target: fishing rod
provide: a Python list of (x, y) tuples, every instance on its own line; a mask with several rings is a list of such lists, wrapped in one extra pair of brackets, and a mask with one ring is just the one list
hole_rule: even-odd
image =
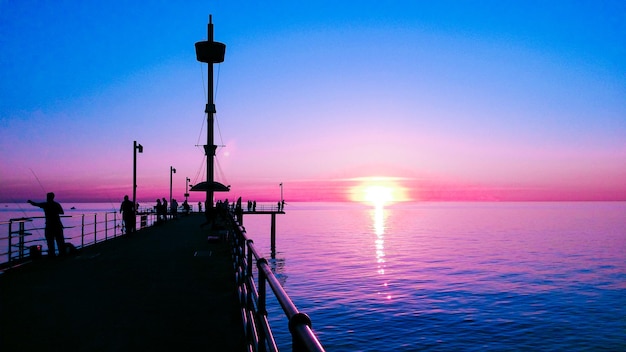
[[(110, 196), (109, 192), (106, 190), (105, 189), (105, 193), (108, 201), (112, 208), (112, 211), (117, 220), (117, 215), (118, 209), (114, 204), (111, 197)], [(123, 232), (124, 234), (125, 227), (126, 229), (125, 222), (122, 218), (122, 220), (120, 224), (116, 223), (115, 228), (117, 229), (119, 228), (122, 234)]]
[[(40, 180), (37, 175), (32, 168), (29, 167), (28, 169), (30, 170), (32, 174), (35, 178), (41, 188), (45, 195), (47, 192), (45, 188)], [(37, 236), (39, 237), (39, 240), (43, 240), (43, 236), (40, 234), (38, 229), (36, 228), (32, 228), (37, 232)], [(18, 207), (26, 216), (26, 212), (23, 210), (21, 208), (18, 203)]]
[[(28, 215), (26, 211), (26, 210), (21, 207), (19, 202), (17, 201), (12, 197), (10, 197), (10, 199), (17, 207), (22, 214), (24, 219), (32, 219), (33, 217), (32, 215)], [(44, 240), (44, 236), (40, 233), (38, 228), (34, 227), (31, 227), (33, 228), (29, 230), (33, 230), (35, 231), (37, 236), (37, 240), (43, 241)], [(33, 220), (28, 220), (31, 221)]]
[(47, 193), (45, 188), (40, 180), (32, 168), (29, 168), (29, 169), (37, 181), (39, 185), (45, 194), (46, 193)]

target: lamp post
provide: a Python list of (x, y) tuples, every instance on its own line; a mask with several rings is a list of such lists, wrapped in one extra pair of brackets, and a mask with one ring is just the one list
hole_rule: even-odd
[(190, 178), (187, 177), (186, 180), (186, 190), (184, 195), (185, 199), (185, 201), (188, 201), (189, 193), (188, 194), (189, 182), (191, 181)]
[(278, 211), (284, 211), (284, 205), (283, 188), (283, 184), (282, 182), (279, 184), (280, 188), (280, 200), (278, 204)]
[(175, 172), (176, 174), (176, 169), (171, 166), (170, 167), (170, 186), (169, 203), (171, 206), (172, 202), (172, 176)]
[(136, 169), (137, 155), (137, 151), (142, 154), (143, 150), (143, 146), (142, 145), (137, 143), (137, 141), (134, 141), (133, 144), (133, 199), (132, 197), (133, 202), (133, 206), (135, 210), (135, 212), (137, 211), (136, 206), (137, 202), (136, 201), (136, 190), (137, 186), (136, 181)]

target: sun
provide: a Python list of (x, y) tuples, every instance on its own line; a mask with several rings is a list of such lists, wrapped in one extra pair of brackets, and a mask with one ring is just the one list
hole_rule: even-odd
[(400, 183), (400, 179), (392, 177), (366, 177), (362, 178), (351, 179), (358, 182), (349, 191), (351, 200), (357, 202), (362, 202), (374, 205), (375, 206), (382, 206), (398, 202), (408, 201), (407, 190)]
[(367, 186), (363, 189), (365, 201), (372, 203), (376, 205), (383, 205), (394, 201), (393, 188), (385, 186), (371, 185), (373, 186)]

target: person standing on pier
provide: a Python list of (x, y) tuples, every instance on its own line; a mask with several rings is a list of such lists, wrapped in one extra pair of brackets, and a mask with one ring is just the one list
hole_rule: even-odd
[(173, 219), (178, 219), (178, 204), (176, 200), (177, 199), (172, 199), (170, 206), (170, 210)]
[(161, 201), (160, 199), (156, 199), (156, 204), (154, 208), (156, 212), (156, 220), (157, 224), (158, 224), (162, 223), (162, 219), (163, 213)]
[(129, 200), (129, 196), (125, 194), (124, 200), (121, 204), (120, 209), (120, 214), (121, 212), (124, 224), (125, 231), (128, 236), (135, 231), (135, 208), (132, 201)]
[(190, 210), (190, 206), (187, 200), (186, 199), (183, 203), (184, 214), (185, 216), (189, 215)]
[(168, 209), (168, 203), (165, 197), (163, 197), (162, 200), (163, 222), (165, 222), (167, 221)]
[(48, 256), (52, 258), (56, 256), (54, 243), (56, 242), (60, 256), (65, 256), (65, 245), (63, 233), (63, 226), (60, 217), (64, 212), (60, 203), (54, 201), (55, 194), (52, 191), (47, 194), (47, 201), (38, 203), (28, 199), (29, 204), (42, 208), (44, 212), (46, 221), (45, 230), (45, 236), (48, 247)]

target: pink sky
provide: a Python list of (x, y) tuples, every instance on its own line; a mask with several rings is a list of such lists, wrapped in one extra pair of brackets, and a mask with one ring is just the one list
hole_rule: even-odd
[[(215, 39), (227, 45), (225, 62), (216, 67), (216, 107), (217, 180), (232, 187), (230, 193), (221, 197), (278, 201), (281, 181), (286, 201), (342, 201), (350, 199), (350, 190), (365, 178), (379, 176), (394, 180), (409, 200), (626, 200), (626, 48), (625, 4), (619, 2), (575, 4), (565, 8), (555, 3), (532, 6), (522, 2), (489, 4), (395, 2), (384, 6), (366, 2), (359, 6), (312, 2), (254, 5), (231, 2), (208, 9), (202, 1), (183, 7), (167, 4), (149, 7), (112, 2), (97, 8), (98, 21), (87, 15), (97, 10), (85, 3), (30, 6), (13, 2), (0, 3), (1, 70), (0, 91), (0, 202), (45, 199), (45, 191), (54, 191), (60, 201), (117, 202), (132, 191), (132, 147), (134, 139), (145, 147), (137, 162), (137, 197), (142, 203), (169, 196), (169, 167), (178, 169), (173, 178), (173, 197), (182, 200), (187, 176), (193, 184), (205, 179), (202, 145), (206, 140), (206, 66), (195, 61), (194, 42), (206, 39), (207, 10), (214, 14)], [(204, 194), (191, 193), (191, 201), (204, 200)]]

